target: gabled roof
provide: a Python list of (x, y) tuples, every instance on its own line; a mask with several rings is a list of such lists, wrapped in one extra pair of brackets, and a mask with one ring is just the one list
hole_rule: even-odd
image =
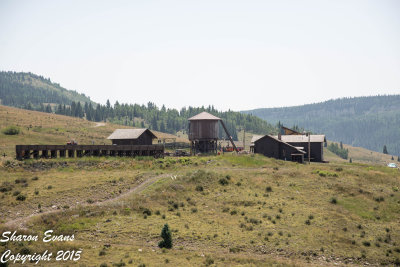
[[(304, 135), (281, 135), (281, 139), (283, 142), (292, 143), (303, 143), (308, 142), (308, 136)], [(325, 135), (310, 135), (310, 142), (322, 142), (320, 143), (326, 142)], [(274, 138), (278, 138), (278, 136), (274, 136)]]
[(281, 127), (285, 132), (286, 134), (291, 135), (301, 135), (301, 133), (299, 132), (284, 126), (281, 126)]
[(205, 112), (202, 112), (188, 119), (189, 121), (196, 120), (221, 120), (221, 119), (209, 113)]
[(263, 135), (253, 135), (251, 141), (251, 143), (253, 143), (259, 139), (263, 137)]
[(256, 139), (255, 143), (262, 139), (266, 138), (270, 138), (275, 140), (276, 141), (284, 144), (297, 150), (299, 153), (306, 154), (306, 152), (300, 149), (299, 148), (289, 144), (281, 140), (280, 140), (276, 137), (270, 135), (267, 135), (263, 136), (257, 140)]
[(158, 137), (155, 135), (148, 129), (142, 128), (144, 129), (116, 129), (107, 139), (115, 140), (118, 139), (136, 139), (140, 137), (144, 132), (148, 131), (152, 137), (154, 139)]

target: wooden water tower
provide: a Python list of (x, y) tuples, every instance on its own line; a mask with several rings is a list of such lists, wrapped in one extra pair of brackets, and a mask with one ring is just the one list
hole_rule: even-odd
[(217, 144), (219, 133), (219, 126), (218, 122), (222, 122), (221, 123), (234, 148), (237, 151), (236, 147), (222, 120), (219, 118), (206, 112), (203, 112), (188, 119), (189, 123), (189, 139), (191, 142), (191, 154), (204, 153), (217, 153)]

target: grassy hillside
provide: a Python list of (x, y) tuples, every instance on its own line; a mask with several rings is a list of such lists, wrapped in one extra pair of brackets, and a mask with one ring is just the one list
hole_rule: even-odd
[(385, 96), (378, 96), (347, 98), (332, 100), (320, 103), (292, 107), (276, 108), (263, 108), (243, 112), (245, 113), (252, 114), (272, 123), (276, 123), (280, 122), (289, 127), (296, 125), (313, 131), (317, 133), (322, 133), (326, 134), (328, 139), (333, 141), (346, 143), (352, 146), (363, 147), (375, 151), (382, 152), (383, 146), (387, 146), (389, 154), (397, 156), (400, 155), (400, 95), (387, 95)]
[[(400, 210), (400, 172), (380, 165), (334, 161), (328, 164), (305, 165), (266, 158), (258, 155), (226, 155), (220, 156), (154, 159), (150, 158), (94, 158), (15, 161), (10, 157), (0, 160), (0, 232), (16, 229), (20, 233), (38, 234), (42, 238), (44, 230), (52, 229), (58, 234), (76, 236), (73, 242), (10, 242), (0, 248), (0, 255), (6, 250), (29, 253), (65, 250), (82, 250), (82, 258), (77, 262), (49, 262), (46, 266), (135, 266), (142, 264), (146, 266), (329, 266), (392, 265), (400, 263), (400, 226), (398, 222)], [(6, 151), (12, 151), (13, 144), (23, 141), (40, 143), (63, 142), (71, 136), (82, 142), (93, 140), (100, 143), (112, 130), (115, 125), (98, 126), (94, 123), (67, 117), (4, 107), (0, 107), (1, 128), (14, 123), (24, 127), (34, 122), (32, 129), (18, 136), (1, 136), (0, 145)], [(173, 249), (158, 249), (161, 229), (166, 222), (172, 230)]]
[(82, 94), (77, 93), (76, 91), (68, 90), (53, 82), (49, 79), (47, 79), (41, 76), (30, 73), (16, 72), (6, 72), (2, 71), (0, 74), (0, 104), (5, 105), (19, 107), (26, 107), (29, 102), (32, 106), (32, 108), (39, 107), (41, 103), (64, 104), (69, 105), (72, 101), (79, 102), (91, 102), (90, 98)]
[[(116, 128), (127, 128), (129, 127), (108, 123), (102, 123), (92, 122), (82, 119), (59, 115), (8, 107), (0, 105), (0, 155), (6, 153), (9, 159), (15, 157), (15, 145), (20, 144), (63, 144), (72, 139), (76, 140), (80, 144), (92, 144), (93, 141), (96, 144), (111, 144), (111, 141), (106, 139)], [(17, 135), (5, 135), (2, 131), (11, 125), (17, 126), (22, 131)], [(189, 142), (184, 138), (178, 138), (174, 135), (153, 131), (160, 138), (177, 138), (176, 142)]]

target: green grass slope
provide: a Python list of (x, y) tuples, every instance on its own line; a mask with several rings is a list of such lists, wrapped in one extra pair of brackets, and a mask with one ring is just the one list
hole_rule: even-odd
[[(373, 164), (353, 163), (334, 161), (328, 164), (300, 164), (271, 159), (258, 155), (226, 155), (218, 156), (155, 159), (149, 158), (96, 158), (15, 161), (9, 156), (0, 161), (0, 231), (16, 229), (20, 233), (38, 234), (42, 238), (44, 230), (53, 229), (56, 234), (75, 235), (74, 242), (10, 242), (0, 247), (0, 255), (8, 248), (14, 252), (35, 252), (67, 250), (82, 250), (82, 258), (77, 262), (48, 262), (46, 266), (135, 266), (142, 264), (149, 266), (324, 266), (396, 265), (400, 260), (400, 226), (398, 222), (400, 211), (400, 174), (399, 170)], [(20, 136), (1, 136), (1, 147), (10, 152), (15, 142), (35, 140), (39, 143), (58, 142), (73, 134), (87, 141), (94, 139), (99, 143), (112, 129), (113, 125), (94, 127), (95, 123), (67, 117), (4, 107), (0, 107), (1, 127), (17, 124), (35, 123), (33, 128), (42, 126), (39, 132), (31, 131)], [(172, 230), (173, 249), (158, 249), (161, 229), (166, 222)]]

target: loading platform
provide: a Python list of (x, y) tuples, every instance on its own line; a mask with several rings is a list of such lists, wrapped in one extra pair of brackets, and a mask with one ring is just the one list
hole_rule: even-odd
[(157, 144), (153, 145), (16, 145), (16, 158), (20, 160), (33, 158), (37, 159), (42, 158), (69, 158), (89, 156), (107, 156), (124, 157), (147, 156), (152, 156), (156, 158), (163, 157), (164, 153), (164, 146), (161, 144)]

